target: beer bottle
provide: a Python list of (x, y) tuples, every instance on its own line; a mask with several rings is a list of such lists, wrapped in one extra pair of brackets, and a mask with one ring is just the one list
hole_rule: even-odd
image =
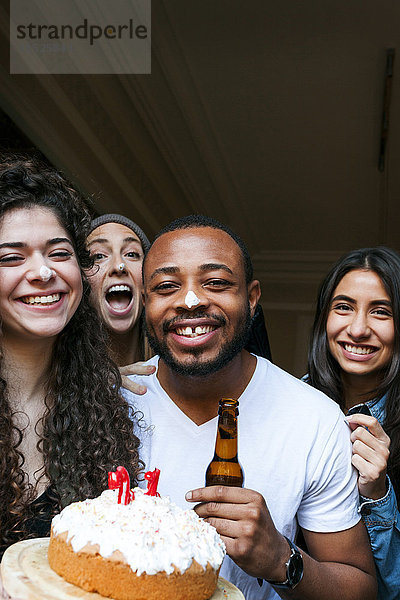
[(244, 473), (238, 460), (237, 447), (237, 417), (239, 413), (238, 408), (239, 404), (237, 400), (222, 398), (219, 402), (218, 416), (219, 414), (218, 426), (214, 456), (206, 471), (206, 486), (222, 485), (238, 487), (242, 487), (244, 482)]

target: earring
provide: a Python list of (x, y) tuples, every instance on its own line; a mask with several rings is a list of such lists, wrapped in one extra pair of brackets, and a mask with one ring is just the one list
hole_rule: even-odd
[(120, 263), (118, 266), (118, 268), (121, 272), (126, 270), (126, 266), (125, 263)]

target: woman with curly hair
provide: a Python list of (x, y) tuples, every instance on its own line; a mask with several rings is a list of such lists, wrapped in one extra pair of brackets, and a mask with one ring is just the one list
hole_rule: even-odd
[(378, 247), (357, 250), (346, 254), (336, 263), (323, 282), (319, 293), (309, 352), (308, 374), (304, 380), (335, 400), (348, 415), (347, 420), (352, 431), (353, 455), (352, 461), (359, 474), (360, 510), (369, 534), (377, 571), (379, 598), (383, 600), (394, 600), (400, 598), (400, 401), (400, 256), (390, 248)]
[(136, 481), (141, 465), (138, 455), (138, 440), (132, 433), (132, 415), (118, 391), (121, 384), (120, 372), (108, 356), (100, 319), (89, 301), (90, 290), (85, 273), (93, 264), (86, 246), (86, 237), (90, 221), (89, 213), (76, 192), (57, 171), (32, 159), (2, 156), (0, 160), (0, 332), (0, 512), (1, 552), (17, 540), (48, 535), (52, 516), (70, 502), (98, 495), (107, 485), (107, 472), (120, 464), (127, 468), (132, 480)]

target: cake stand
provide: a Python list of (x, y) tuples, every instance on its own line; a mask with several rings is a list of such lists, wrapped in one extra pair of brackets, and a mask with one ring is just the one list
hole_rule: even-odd
[[(67, 582), (53, 571), (50, 567), (47, 558), (47, 553), (49, 538), (36, 538), (14, 544), (8, 548), (4, 554), (1, 564), (1, 575), (4, 588), (10, 596), (19, 600), (103, 600), (104, 597), (96, 593), (87, 592), (76, 586)], [(210, 600), (245, 600), (243, 594), (232, 584), (219, 577), (217, 588)]]

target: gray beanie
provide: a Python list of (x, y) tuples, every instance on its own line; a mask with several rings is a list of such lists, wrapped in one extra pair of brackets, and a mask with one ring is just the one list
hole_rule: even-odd
[(115, 223), (123, 225), (130, 229), (137, 235), (141, 242), (145, 254), (147, 252), (150, 246), (150, 242), (149, 240), (143, 231), (138, 225), (128, 218), (122, 215), (116, 214), (105, 214), (98, 217), (91, 221), (91, 223), (88, 235), (98, 227), (107, 223)]

